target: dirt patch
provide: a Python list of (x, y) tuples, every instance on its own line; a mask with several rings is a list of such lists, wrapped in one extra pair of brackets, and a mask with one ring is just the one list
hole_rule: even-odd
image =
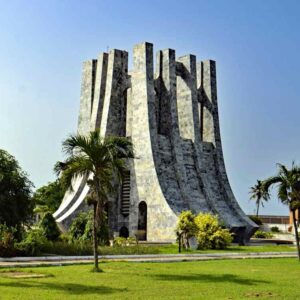
[(0, 277), (12, 278), (19, 279), (36, 278), (41, 278), (52, 277), (52, 275), (48, 274), (35, 273), (27, 272), (21, 272), (17, 271), (13, 272), (8, 271), (6, 272), (2, 272), (0, 273)]
[(250, 298), (258, 298), (262, 297), (266, 298), (271, 297), (269, 298), (273, 297), (277, 297), (280, 295), (276, 294), (272, 293), (274, 292), (250, 292), (245, 294), (245, 297)]

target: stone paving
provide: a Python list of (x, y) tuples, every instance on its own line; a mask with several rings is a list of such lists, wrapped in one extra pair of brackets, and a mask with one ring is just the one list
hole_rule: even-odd
[[(99, 256), (99, 260), (110, 261), (142, 262), (171, 262), (194, 261), (220, 260), (227, 259), (274, 258), (296, 258), (297, 256), (296, 252), (251, 252), (247, 253), (219, 253), (197, 254), (168, 254), (162, 255), (158, 254), (146, 255), (115, 255)], [(57, 266), (77, 264), (88, 264), (93, 262), (93, 256), (50, 256), (48, 257), (26, 257), (4, 258), (0, 258), (0, 268), (15, 267), (26, 267), (49, 266)]]

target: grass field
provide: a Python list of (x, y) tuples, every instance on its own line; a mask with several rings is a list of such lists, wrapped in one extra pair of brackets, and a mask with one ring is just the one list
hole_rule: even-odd
[[(152, 245), (144, 245), (142, 244), (137, 246), (121, 247), (99, 247), (99, 254), (103, 255), (136, 254), (178, 254), (178, 245), (174, 244), (162, 245), (158, 246)], [(250, 252), (296, 252), (296, 246), (292, 245), (276, 245), (268, 244), (270, 245), (250, 246), (230, 246), (226, 249), (222, 250), (192, 250), (190, 249), (186, 250), (182, 249), (182, 254), (189, 253), (208, 253), (239, 252), (243, 253)], [(55, 254), (65, 254), (62, 252), (58, 253), (52, 252), (50, 253)]]
[[(31, 272), (28, 278), (9, 278), (20, 273), (5, 273), (9, 270), (0, 270), (0, 299), (80, 299), (178, 299), (300, 299), (300, 265), (297, 259), (285, 259), (255, 259), (168, 263), (135, 263), (117, 262), (101, 263), (104, 273), (91, 273), (91, 265), (82, 265), (58, 267), (45, 267), (14, 270), (21, 272)], [(44, 274), (49, 277), (41, 278), (29, 278), (33, 276), (40, 276)]]
[[(296, 251), (296, 246), (292, 245), (275, 245), (269, 244), (271, 245), (249, 246), (230, 246), (226, 249), (222, 250), (187, 250), (189, 251), (183, 250), (182, 253), (217, 253), (226, 252), (240, 252), (244, 253), (249, 252), (285, 252)], [(158, 253), (165, 254), (177, 254), (178, 252), (178, 245), (173, 244), (171, 245), (167, 245), (158, 247)]]

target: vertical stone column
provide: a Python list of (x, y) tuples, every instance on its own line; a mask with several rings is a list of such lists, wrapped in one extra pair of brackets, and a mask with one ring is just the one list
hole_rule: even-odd
[(108, 54), (106, 53), (101, 53), (99, 56), (97, 64), (96, 76), (95, 83), (94, 95), (92, 111), (91, 118), (91, 126), (90, 130), (92, 131), (100, 128), (104, 99), (106, 83), (107, 68), (108, 62)]
[(200, 142), (200, 129), (198, 106), (197, 84), (196, 79), (196, 57), (193, 55), (187, 55), (181, 57), (177, 60), (181, 67), (181, 76), (177, 76), (177, 99), (179, 122), (179, 126), (181, 138), (190, 139), (195, 142)]
[(90, 125), (92, 106), (94, 91), (95, 76), (97, 64), (97, 60), (90, 60), (83, 63), (82, 76), (81, 90), (80, 101), (80, 108), (78, 122), (78, 134), (86, 134), (90, 132)]
[(126, 119), (126, 135), (127, 137), (131, 136), (132, 132), (132, 91), (131, 87), (127, 89), (127, 96)]
[(189, 209), (188, 202), (188, 194), (186, 188), (186, 183), (187, 179), (185, 169), (183, 163), (183, 157), (181, 140), (179, 131), (179, 127), (177, 103), (177, 88), (176, 63), (175, 50), (170, 49), (166, 49), (158, 52), (157, 59), (157, 68), (159, 71), (160, 84), (161, 110), (160, 116), (161, 120), (159, 124), (162, 128), (160, 130), (161, 134), (168, 136), (172, 147), (172, 155), (174, 159), (174, 164), (176, 172), (178, 184), (180, 188), (180, 203), (176, 203), (175, 208), (180, 211)]
[(138, 216), (137, 218), (138, 206), (141, 201), (145, 201), (147, 205), (147, 240), (174, 240), (174, 227), (178, 218), (170, 208), (165, 199), (158, 181), (157, 175), (154, 162), (156, 153), (157, 143), (157, 131), (154, 88), (153, 63), (153, 45), (149, 43), (144, 43), (134, 46), (134, 68), (132, 74), (132, 127), (132, 141), (134, 145), (136, 159), (134, 159), (133, 178), (135, 178), (135, 184), (132, 188), (132, 211), (137, 212), (130, 215), (130, 232), (134, 232), (137, 228)]
[(157, 123), (158, 123), (158, 133), (166, 136), (171, 137), (172, 123), (172, 119), (171, 112), (174, 108), (174, 102), (176, 106), (176, 71), (175, 50), (167, 49), (162, 51), (158, 51), (157, 56), (157, 72), (159, 83), (158, 90), (157, 88), (159, 105), (157, 105), (159, 111)]
[(201, 97), (202, 105), (202, 113), (203, 111), (202, 120), (203, 127), (202, 130), (202, 135), (203, 141), (209, 142), (213, 143), (216, 147), (221, 147), (220, 143), (221, 143), (220, 135), (219, 122), (218, 109), (217, 96), (216, 73), (216, 66), (215, 61), (211, 60), (206, 60), (201, 63), (202, 69), (201, 73), (202, 89)]
[(105, 93), (103, 109), (101, 121), (100, 131), (102, 136), (106, 136), (113, 135), (117, 136), (121, 135), (125, 135), (125, 122), (126, 118), (125, 105), (125, 94), (127, 78), (128, 66), (128, 52), (114, 49), (109, 52), (108, 58), (108, 62)]

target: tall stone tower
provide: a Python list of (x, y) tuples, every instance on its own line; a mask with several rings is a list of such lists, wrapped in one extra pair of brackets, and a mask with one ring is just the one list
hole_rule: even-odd
[[(78, 134), (86, 134), (92, 130), (99, 128), (102, 136), (116, 135), (129, 137), (132, 141), (136, 158), (128, 162), (128, 170), (121, 188), (110, 201), (108, 206), (109, 226), (114, 235), (131, 236), (137, 235), (141, 239), (152, 241), (174, 241), (177, 216), (184, 210), (191, 210), (196, 213), (203, 212), (211, 212), (218, 215), (227, 227), (236, 234), (236, 240), (241, 242), (248, 239), (257, 227), (242, 211), (232, 192), (227, 176), (223, 156), (219, 124), (216, 79), (216, 63), (211, 60), (196, 62), (195, 55), (187, 55), (177, 58), (174, 50), (168, 49), (157, 52), (155, 74), (153, 63), (153, 45), (149, 43), (142, 43), (135, 46), (133, 52), (133, 70), (128, 73), (128, 52), (113, 49), (108, 53), (101, 53), (97, 60), (86, 61), (83, 66)], [(74, 184), (74, 191), (66, 193), (61, 205), (54, 215), (60, 227), (66, 230), (74, 216), (87, 205), (84, 200), (89, 191), (85, 178), (80, 178)]]

